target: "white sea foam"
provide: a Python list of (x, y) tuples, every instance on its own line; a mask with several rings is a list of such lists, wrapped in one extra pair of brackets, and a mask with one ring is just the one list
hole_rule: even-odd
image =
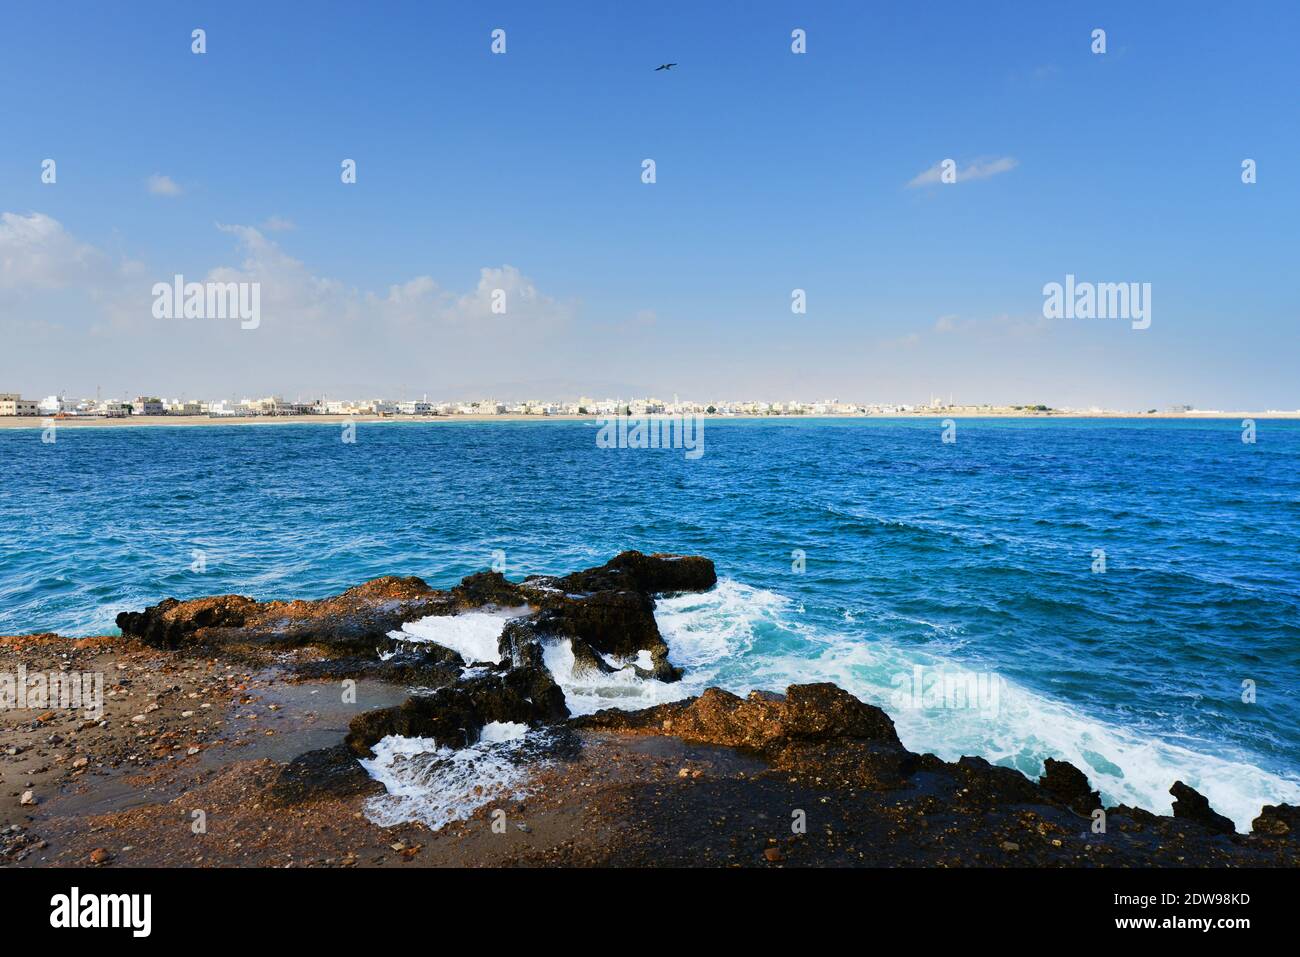
[(575, 659), (569, 639), (546, 640), (543, 645), (544, 663), (564, 692), (566, 704), (573, 715), (589, 714), (607, 708), (634, 710), (686, 697), (691, 693), (678, 683), (667, 683), (652, 679), (644, 680), (638, 677), (633, 667), (625, 667), (610, 673), (589, 669), (575, 673)]
[(1246, 755), (1217, 754), (1209, 742), (1203, 750), (1158, 739), (1145, 729), (1131, 729), (1094, 718), (1069, 705), (1003, 679), (996, 716), (977, 709), (900, 709), (891, 702), (896, 691), (892, 678), (918, 664), (931, 669), (963, 670), (964, 664), (871, 638), (862, 632), (869, 624), (845, 625), (852, 633), (815, 629), (801, 621), (800, 609), (776, 594), (724, 580), (712, 592), (661, 600), (656, 613), (673, 662), (688, 668), (683, 682), (636, 692), (626, 688), (602, 698), (595, 684), (612, 679), (626, 683), (625, 675), (585, 675), (579, 711), (588, 710), (592, 704), (633, 708), (692, 695), (713, 684), (741, 695), (755, 689), (783, 691), (788, 684), (830, 681), (889, 712), (906, 747), (935, 753), (947, 760), (973, 754), (1037, 777), (1047, 756), (1070, 761), (1086, 773), (1107, 804), (1126, 803), (1164, 814), (1171, 813), (1170, 785), (1178, 779), (1197, 789), (1245, 832), (1263, 804), (1300, 803), (1300, 781), (1262, 770)]
[(775, 613), (788, 603), (779, 595), (723, 579), (716, 588), (701, 594), (689, 594), (658, 600), (655, 615), (660, 631), (669, 647), (669, 662), (686, 670), (683, 679), (675, 683), (639, 678), (630, 663), (649, 670), (654, 665), (647, 650), (626, 661), (606, 657), (607, 663), (621, 670), (606, 674), (593, 669), (575, 673), (571, 643), (566, 639), (547, 641), (544, 645), (544, 662), (565, 694), (567, 707), (577, 716), (608, 708), (635, 710), (696, 695), (711, 684), (718, 684), (719, 664), (734, 661), (754, 644), (754, 627), (774, 619)]
[(469, 611), (449, 616), (429, 616), (407, 623), (399, 630), (389, 632), (388, 637), (400, 641), (413, 643), (432, 642), (455, 651), (470, 664), (477, 662), (499, 663), (501, 659), (498, 642), (507, 620), (528, 613), (527, 607), (512, 609), (499, 609), (491, 611)]
[(520, 760), (520, 752), (530, 733), (524, 724), (496, 721), (484, 726), (477, 744), (456, 749), (440, 745), (432, 738), (385, 737), (373, 747), (375, 758), (360, 762), (367, 772), (386, 787), (387, 793), (367, 800), (364, 813), (371, 822), (385, 827), (409, 821), (419, 821), (435, 831), (451, 822), (468, 818), (475, 810), (494, 800), (525, 795), (530, 766)]

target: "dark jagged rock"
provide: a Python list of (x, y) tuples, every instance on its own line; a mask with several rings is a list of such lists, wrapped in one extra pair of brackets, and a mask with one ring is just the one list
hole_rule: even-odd
[(642, 651), (650, 654), (651, 668), (638, 668), (638, 674), (664, 681), (677, 681), (682, 673), (668, 661), (669, 650), (660, 633), (654, 614), (654, 593), (711, 587), (717, 580), (711, 561), (677, 556), (645, 556), (632, 551), (617, 557), (605, 566), (561, 578), (531, 577), (520, 586), (530, 603), (542, 609), (532, 624), (540, 636), (572, 639), (577, 664), (601, 669), (595, 658), (603, 654), (630, 664)]
[(715, 566), (711, 560), (700, 556), (687, 556), (659, 553), (647, 555), (637, 551), (626, 551), (616, 556), (604, 565), (554, 579), (536, 578), (525, 582), (547, 583), (570, 594), (628, 590), (648, 595), (687, 591), (705, 591), (717, 583)]
[(507, 622), (498, 641), (498, 652), (503, 663), (507, 663), (513, 668), (545, 668), (543, 650), (539, 635), (531, 622), (523, 619), (513, 619)]
[(654, 617), (654, 601), (647, 593), (628, 591), (599, 591), (578, 597), (555, 593), (542, 593), (538, 601), (543, 609), (536, 621), (537, 630), (545, 635), (580, 639), (597, 651), (621, 657), (633, 657), (640, 651), (665, 647)]
[(1207, 799), (1192, 788), (1180, 781), (1176, 781), (1172, 786), (1169, 793), (1174, 796), (1173, 815), (1176, 819), (1183, 819), (1195, 822), (1216, 833), (1230, 834), (1235, 832), (1235, 826), (1231, 820), (1213, 810)]
[(545, 669), (512, 668), (461, 681), (424, 695), (411, 696), (402, 705), (367, 712), (353, 719), (345, 742), (355, 756), (372, 756), (372, 746), (386, 736), (430, 737), (442, 745), (454, 748), (465, 747), (478, 741), (483, 726), (491, 722), (513, 722), (535, 726), (563, 721), (569, 716), (562, 691)]
[(574, 658), (573, 670), (575, 674), (583, 674), (593, 672), (606, 674), (619, 670), (611, 666), (582, 638), (571, 638), (571, 647)]
[(484, 571), (467, 576), (461, 583), (452, 589), (452, 594), (459, 608), (480, 608), (486, 606), (495, 606), (505, 608), (516, 607), (527, 604), (527, 598), (520, 586), (510, 582), (502, 573), (491, 571)]
[(920, 766), (920, 756), (897, 746), (854, 739), (831, 741), (793, 741), (767, 751), (773, 767), (783, 772), (813, 779), (838, 787), (879, 791), (903, 787)]
[(1252, 833), (1279, 837), (1293, 835), (1300, 835), (1300, 807), (1286, 804), (1279, 805), (1265, 805), (1258, 816), (1252, 822)]
[(682, 673), (667, 661), (668, 648), (661, 636), (654, 615), (654, 595), (672, 592), (706, 590), (717, 583), (713, 562), (703, 557), (659, 554), (647, 555), (631, 550), (615, 557), (604, 565), (562, 577), (535, 576), (525, 580), (520, 587), (530, 602), (542, 608), (535, 627), (544, 635), (575, 639), (575, 657), (581, 656), (582, 663), (600, 668), (577, 644), (578, 639), (592, 651), (630, 662), (640, 651), (650, 652), (652, 668), (638, 668), (639, 674), (665, 681), (676, 681)]
[(673, 682), (681, 679), (682, 671), (668, 661), (669, 649), (665, 642), (650, 650), (651, 668), (645, 669), (635, 665), (638, 675), (643, 679), (650, 678), (665, 682)]
[(947, 770), (957, 775), (965, 792), (963, 796), (976, 806), (991, 807), (1024, 804), (1029, 805), (1043, 802), (1048, 797), (1039, 786), (1015, 769), (992, 764), (982, 757), (962, 756), (956, 763), (945, 765)]
[(282, 769), (270, 788), (269, 799), (274, 803), (285, 805), (297, 804), (323, 797), (346, 797), (356, 794), (382, 793), (384, 789), (382, 784), (370, 778), (347, 747), (341, 744), (331, 747), (307, 752), (296, 757)]
[(1039, 779), (1039, 784), (1062, 804), (1084, 815), (1090, 815), (1093, 810), (1103, 807), (1099, 792), (1090, 789), (1089, 780), (1085, 774), (1068, 762), (1055, 760), (1049, 757), (1045, 761), (1045, 772)]

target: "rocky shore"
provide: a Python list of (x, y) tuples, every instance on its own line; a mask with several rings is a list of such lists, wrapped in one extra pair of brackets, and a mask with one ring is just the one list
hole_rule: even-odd
[[(1263, 807), (1249, 834), (1241, 834), (1190, 786), (1172, 781), (1173, 817), (1103, 803), (1081, 770), (1050, 758), (1037, 781), (974, 756), (950, 762), (906, 749), (887, 713), (828, 683), (736, 696), (719, 689), (648, 709), (572, 716), (547, 650), (564, 643), (576, 674), (623, 672), (629, 680), (675, 682), (680, 676), (654, 618), (655, 596), (710, 589), (717, 577), (708, 558), (627, 552), (594, 569), (515, 582), (484, 571), (443, 592), (416, 578), (384, 577), (317, 601), (260, 602), (233, 595), (162, 603), (117, 617), (122, 636), (75, 640), (46, 635), (0, 638), (0, 673), (103, 673), (103, 714), (54, 707), (0, 711), (0, 863), (11, 865), (342, 866), (498, 865), (739, 866), (1294, 866), (1300, 863), (1300, 808)], [(423, 778), (449, 793), (464, 785), (463, 812), (432, 823), (417, 813), (380, 827), (374, 802), (392, 799), (373, 772), (403, 739), (424, 739), (433, 765), (462, 775)], [(419, 638), (422, 630), (458, 615), (500, 631), (494, 647), (459, 647)], [(510, 777), (465, 777), (479, 758)]]

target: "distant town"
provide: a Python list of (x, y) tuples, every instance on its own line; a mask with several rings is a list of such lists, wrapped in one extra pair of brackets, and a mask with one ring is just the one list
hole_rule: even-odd
[(509, 416), (567, 417), (632, 415), (804, 416), (991, 415), (1078, 415), (1228, 414), (1181, 404), (1161, 409), (1119, 410), (1054, 408), (1041, 404), (1013, 405), (970, 405), (934, 397), (924, 404), (867, 404), (828, 399), (817, 401), (700, 401), (656, 398), (581, 398), (571, 401), (499, 401), (489, 398), (467, 401), (364, 399), (322, 399), (289, 401), (280, 396), (211, 400), (166, 399), (149, 395), (107, 400), (51, 395), (41, 399), (27, 399), (16, 393), (0, 393), (0, 417), (22, 416), (61, 419), (124, 419), (132, 417), (177, 417), (223, 419), (270, 417), (329, 416), (402, 417)]

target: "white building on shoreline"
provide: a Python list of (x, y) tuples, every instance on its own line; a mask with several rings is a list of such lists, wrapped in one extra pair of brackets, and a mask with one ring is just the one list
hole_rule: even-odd
[(35, 416), (39, 414), (39, 403), (35, 400), (22, 399), (18, 393), (0, 393), (0, 416)]

